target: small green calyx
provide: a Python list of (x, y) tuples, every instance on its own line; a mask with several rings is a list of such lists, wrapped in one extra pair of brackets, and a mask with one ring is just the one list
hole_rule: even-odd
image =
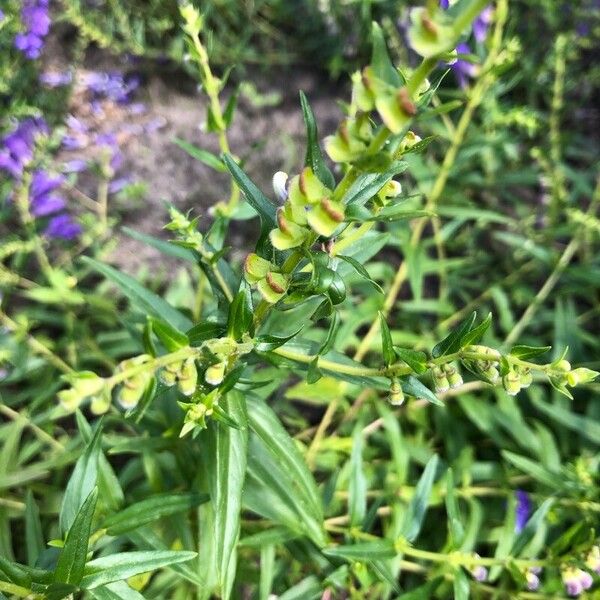
[(411, 26), (408, 33), (409, 41), (412, 48), (420, 55), (424, 58), (428, 58), (436, 56), (452, 50), (455, 41), (452, 27), (448, 25), (447, 16), (441, 11), (437, 11), (432, 15), (427, 8), (416, 8), (411, 11)]
[(250, 253), (246, 258), (244, 265), (244, 274), (246, 281), (251, 284), (255, 284), (266, 276), (269, 271), (274, 267), (271, 262), (261, 257), (254, 253)]
[(268, 304), (274, 304), (282, 298), (286, 292), (288, 287), (288, 279), (280, 273), (269, 272), (265, 278), (258, 283), (258, 290)]
[(307, 215), (308, 222), (312, 229), (318, 234), (325, 237), (330, 237), (344, 219), (344, 209), (341, 203), (332, 201), (328, 198), (323, 198), (320, 202), (318, 206), (314, 207)]

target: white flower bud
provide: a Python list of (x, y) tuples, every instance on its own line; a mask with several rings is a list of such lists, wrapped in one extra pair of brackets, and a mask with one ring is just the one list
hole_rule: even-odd
[(283, 202), (287, 199), (288, 195), (287, 184), (288, 178), (288, 174), (282, 171), (278, 171), (273, 175), (272, 182), (272, 186), (276, 196), (279, 200)]

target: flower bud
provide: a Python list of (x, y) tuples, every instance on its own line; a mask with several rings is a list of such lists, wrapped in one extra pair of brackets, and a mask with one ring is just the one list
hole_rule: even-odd
[(104, 387), (105, 387), (106, 383), (105, 379), (100, 377), (91, 371), (82, 371), (84, 372), (79, 372), (71, 378), (71, 383), (74, 390), (83, 398), (95, 395), (101, 392)]
[(288, 287), (288, 281), (286, 277), (279, 273), (269, 272), (265, 278), (259, 282), (257, 288), (265, 300), (270, 304), (275, 304), (283, 297)]
[(408, 90), (404, 87), (397, 90), (378, 96), (376, 100), (376, 108), (386, 126), (395, 134), (399, 133), (410, 120), (416, 115), (417, 111), (415, 104), (411, 100)]
[[(479, 582), (483, 582), (487, 580), (488, 576), (488, 571), (486, 567), (482, 565), (474, 565), (471, 569), (471, 574), (474, 579)], [(481, 557), (476, 553), (474, 558), (478, 559)]]
[(523, 369), (520, 373), (519, 377), (520, 381), (520, 384), (521, 388), (525, 388), (529, 387), (532, 383), (533, 379), (531, 372), (529, 369)]
[(448, 380), (444, 371), (440, 367), (435, 367), (432, 372), (435, 390), (436, 393), (443, 393), (447, 392), (450, 388), (450, 384)]
[(209, 366), (206, 370), (204, 377), (205, 381), (209, 384), (215, 386), (219, 385), (223, 380), (226, 366), (226, 362), (219, 362), (219, 363)]
[(183, 363), (177, 363), (172, 363), (166, 366), (160, 371), (159, 376), (160, 381), (165, 385), (169, 387), (174, 386), (177, 382), (179, 372)]
[(566, 589), (567, 594), (571, 596), (578, 596), (585, 590), (589, 589), (593, 585), (593, 580), (590, 574), (579, 568), (569, 567), (562, 571), (561, 577)]
[(197, 371), (194, 357), (189, 357), (184, 362), (178, 374), (178, 388), (181, 393), (186, 396), (190, 396), (195, 392), (197, 385)]
[(520, 378), (519, 374), (515, 371), (509, 371), (504, 377), (503, 375), (502, 381), (504, 388), (509, 395), (514, 395), (518, 394), (521, 388)]
[(388, 397), (388, 401), (391, 405), (395, 406), (399, 406), (403, 404), (405, 400), (404, 394), (402, 389), (401, 384), (398, 378), (392, 378), (390, 388), (390, 393)]
[(287, 173), (282, 171), (278, 171), (273, 175), (272, 182), (273, 189), (277, 198), (282, 202), (286, 200), (288, 196), (287, 185), (288, 177)]
[(270, 232), (270, 239), (273, 246), (279, 250), (285, 250), (299, 246), (303, 243), (307, 235), (307, 231), (292, 220), (291, 207), (287, 202), (285, 207), (278, 210), (277, 215), (278, 229), (275, 229)]
[(268, 272), (272, 267), (270, 261), (260, 257), (256, 253), (251, 253), (246, 258), (244, 264), (244, 274), (246, 281), (251, 284), (255, 284), (266, 276)]
[(421, 137), (416, 134), (410, 129), (405, 135), (400, 144), (399, 148), (399, 152), (402, 153), (406, 152), (409, 150), (422, 140)]
[(569, 372), (571, 369), (571, 365), (568, 360), (562, 359), (555, 364), (557, 365), (554, 365), (556, 370), (565, 372)]
[(69, 412), (74, 412), (79, 406), (83, 400), (83, 398), (77, 391), (72, 388), (67, 389), (59, 391), (57, 395), (60, 403), (63, 408)]
[(409, 42), (412, 48), (422, 57), (427, 58), (435, 56), (452, 49), (454, 38), (452, 29), (447, 22), (444, 14), (439, 11), (432, 15), (427, 8), (413, 8), (410, 13), (411, 23), (408, 34)]
[(600, 548), (597, 544), (591, 549), (586, 558), (585, 564), (589, 569), (598, 575), (600, 575)]
[(140, 373), (124, 381), (117, 395), (117, 399), (122, 408), (129, 410), (136, 407), (144, 392), (150, 376), (150, 373)]
[(100, 415), (106, 413), (110, 407), (111, 403), (111, 390), (106, 386), (100, 393), (92, 397), (90, 407), (91, 412), (96, 415)]
[(539, 589), (540, 582), (539, 575), (542, 571), (541, 567), (531, 567), (524, 573), (526, 581), (527, 589), (530, 591), (535, 591)]
[(330, 237), (344, 219), (344, 209), (341, 203), (332, 201), (328, 198), (322, 198), (319, 205), (312, 209), (307, 215), (307, 220), (312, 229), (318, 234), (325, 237)]
[(571, 371), (567, 375), (567, 381), (569, 386), (573, 387), (579, 384), (585, 384), (590, 382), (594, 380), (600, 373), (587, 368), (578, 368)]
[(455, 367), (451, 365), (445, 365), (444, 370), (448, 380), (450, 388), (453, 389), (457, 388), (463, 385), (463, 378)]
[(495, 365), (489, 361), (478, 361), (478, 364), (480, 367), (482, 375), (493, 385), (497, 384), (500, 378), (499, 372)]

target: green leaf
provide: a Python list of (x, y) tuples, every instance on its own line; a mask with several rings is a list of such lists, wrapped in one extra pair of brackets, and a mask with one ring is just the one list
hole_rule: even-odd
[(179, 331), (164, 321), (152, 317), (148, 317), (151, 328), (154, 333), (168, 352), (174, 352), (184, 347), (189, 346), (189, 340), (186, 334)]
[(205, 164), (216, 171), (221, 172), (226, 172), (227, 170), (223, 162), (217, 156), (210, 152), (196, 146), (186, 141), (176, 137), (173, 142), (195, 159)]
[(277, 227), (276, 216), (276, 208), (255, 184), (249, 178), (230, 155), (225, 154), (222, 159), (250, 205), (254, 208), (261, 218), (263, 228), (270, 230)]
[(230, 306), (229, 311), (227, 325), (227, 332), (229, 336), (236, 340), (241, 340), (243, 334), (250, 332), (252, 328), (253, 320), (253, 312), (251, 291), (248, 285), (244, 284), (242, 288), (235, 296)]
[(144, 597), (140, 593), (133, 589), (124, 581), (118, 581), (90, 590), (89, 591), (90, 595), (97, 600), (144, 600)]
[(510, 555), (514, 557), (518, 557), (536, 533), (546, 517), (547, 514), (554, 502), (554, 498), (547, 498), (542, 504), (534, 513), (528, 521), (524, 528), (515, 540), (510, 552)]
[(438, 455), (433, 455), (429, 460), (417, 485), (412, 499), (407, 510), (402, 527), (402, 534), (409, 542), (413, 542), (417, 537), (421, 529), (427, 508), (438, 465)]
[(380, 311), (379, 315), (381, 335), (382, 351), (383, 356), (386, 366), (390, 366), (394, 363), (396, 356), (391, 335), (385, 316)]
[(183, 493), (167, 493), (156, 495), (131, 505), (123, 510), (106, 518), (102, 524), (102, 528), (107, 530), (107, 534), (111, 536), (118, 536), (153, 522), (163, 517), (187, 511), (209, 500), (209, 496), (205, 494)]
[(554, 473), (543, 467), (537, 462), (516, 454), (507, 450), (501, 450), (503, 457), (524, 473), (526, 473), (541, 483), (555, 490), (563, 488), (565, 483), (563, 476), (559, 473)]
[(92, 521), (98, 496), (98, 489), (94, 487), (83, 503), (68, 532), (64, 546), (61, 551), (54, 574), (54, 582), (79, 585), (83, 578), (87, 555)]
[(122, 227), (121, 229), (125, 234), (134, 239), (142, 242), (158, 250), (162, 253), (168, 256), (194, 263), (197, 263), (197, 257), (195, 253), (190, 250), (161, 239), (149, 235), (141, 232), (136, 231), (128, 227)]
[(106, 277), (115, 283), (133, 304), (144, 313), (149, 314), (157, 318), (162, 319), (177, 330), (184, 331), (190, 328), (192, 322), (186, 317), (160, 297), (139, 284), (135, 279), (124, 273), (110, 266), (95, 260), (89, 257), (85, 256), (80, 259)]
[(315, 174), (324, 185), (331, 189), (335, 188), (335, 179), (325, 163), (319, 143), (317, 126), (314, 114), (304, 93), (300, 91), (300, 99), (307, 135), (307, 147), (305, 161), (305, 165), (310, 167)]
[(260, 559), (260, 575), (259, 596), (259, 600), (269, 600), (275, 575), (275, 546), (271, 544), (261, 546)]
[(492, 313), (488, 313), (487, 317), (477, 326), (472, 329), (464, 336), (460, 342), (460, 348), (465, 347), (471, 345), (477, 344), (483, 337), (489, 328), (492, 322)]
[(27, 554), (27, 562), (29, 566), (34, 566), (40, 554), (45, 547), (39, 513), (39, 509), (36, 503), (31, 490), (29, 489), (26, 494), (25, 501), (25, 535)]
[(81, 587), (85, 589), (93, 589), (114, 582), (124, 580), (139, 574), (149, 572), (154, 572), (167, 566), (191, 560), (197, 556), (197, 552), (166, 550), (168, 551), (140, 551), (117, 553), (95, 559), (87, 563), (85, 575), (81, 581)]
[(421, 374), (427, 371), (427, 357), (425, 353), (418, 351), (398, 347), (394, 345), (394, 351), (398, 358), (404, 362), (417, 374)]
[(326, 556), (344, 558), (353, 561), (384, 559), (394, 558), (398, 554), (392, 540), (382, 540), (360, 543), (349, 545), (342, 545), (330, 547), (323, 549), (323, 552)]
[(82, 456), (78, 459), (72, 474), (67, 484), (60, 511), (59, 520), (60, 531), (64, 535), (71, 527), (85, 500), (89, 497), (97, 482), (98, 467), (100, 452), (100, 441), (102, 428), (100, 424), (97, 428), (93, 437), (88, 444)]
[(348, 490), (348, 506), (351, 527), (356, 527), (361, 525), (365, 518), (367, 503), (367, 483), (363, 467), (363, 425), (359, 420), (354, 429), (352, 437), (352, 445), (350, 461), (350, 474)]
[(224, 323), (208, 321), (203, 321), (194, 326), (185, 333), (191, 346), (200, 346), (204, 341), (215, 338), (222, 337), (226, 331), (226, 326)]
[(515, 345), (510, 351), (510, 355), (514, 356), (522, 360), (528, 360), (535, 357), (545, 353), (551, 350), (551, 346), (541, 346), (539, 347), (523, 345)]
[(263, 352), (273, 350), (283, 345), (301, 332), (303, 328), (302, 327), (288, 336), (279, 336), (266, 334), (264, 335), (259, 335), (254, 338), (256, 343), (256, 351)]
[(325, 537), (323, 526), (323, 511), (320, 495), (315, 480), (297, 446), (283, 426), (274, 411), (265, 403), (255, 398), (249, 405), (248, 409), (249, 423), (252, 430), (269, 452), (272, 458), (284, 472), (290, 483), (290, 487), (286, 490), (286, 494), (293, 500), (294, 505), (302, 508), (309, 518), (304, 530), (312, 532), (312, 537), (319, 543), (323, 544)]
[(393, 65), (389, 55), (383, 33), (379, 25), (373, 21), (371, 30), (372, 48), (371, 66), (375, 76), (379, 79), (388, 83), (394, 87), (399, 87), (404, 83), (398, 71)]
[(406, 378), (401, 378), (401, 386), (404, 393), (413, 397), (427, 400), (429, 402), (438, 406), (444, 406), (443, 402), (426, 386), (414, 376), (409, 376)]
[(471, 330), (476, 320), (476, 314), (474, 311), (468, 318), (455, 328), (452, 331), (447, 337), (436, 345), (432, 350), (432, 356), (436, 358), (456, 352), (463, 347), (462, 341)]
[(360, 275), (372, 285), (379, 292), (383, 294), (384, 292), (381, 286), (371, 277), (366, 269), (360, 262), (353, 258), (348, 256), (338, 255), (337, 254), (337, 258), (343, 260), (352, 266), (356, 272)]
[(223, 120), (227, 128), (231, 125), (235, 112), (240, 92), (240, 86), (238, 85), (234, 91), (229, 97), (223, 114)]
[(470, 596), (470, 586), (469, 581), (466, 575), (460, 567), (455, 570), (454, 575), (453, 582), (454, 600), (468, 600)]
[(220, 401), (221, 408), (233, 419), (242, 426), (239, 430), (220, 423), (213, 423), (205, 433), (203, 441), (202, 465), (204, 477), (203, 492), (210, 494), (211, 502), (200, 506), (199, 515), (201, 536), (200, 543), (204, 550), (200, 557), (200, 575), (205, 578), (206, 589), (219, 594), (224, 598), (229, 597), (235, 571), (236, 549), (240, 528), (241, 499), (246, 471), (248, 436), (246, 404), (243, 395), (234, 390)]
[(465, 531), (463, 526), (459, 508), (458, 501), (455, 491), (453, 474), (452, 469), (448, 469), (446, 476), (446, 485), (445, 502), (448, 519), (448, 525), (452, 546), (458, 550), (464, 538)]
[(406, 170), (409, 165), (403, 161), (395, 161), (384, 173), (367, 173), (359, 176), (355, 182), (344, 196), (344, 202), (348, 205), (363, 205), (382, 189), (381, 188), (385, 185), (396, 175)]

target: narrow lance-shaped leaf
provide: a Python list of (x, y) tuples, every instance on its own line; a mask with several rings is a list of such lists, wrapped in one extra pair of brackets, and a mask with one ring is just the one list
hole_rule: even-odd
[(83, 503), (97, 483), (98, 464), (100, 453), (100, 448), (101, 426), (99, 425), (96, 430), (93, 437), (87, 446), (83, 454), (78, 460), (66, 488), (60, 512), (59, 521), (61, 533), (65, 534), (70, 528)]
[(348, 500), (350, 520), (351, 526), (359, 526), (365, 518), (367, 502), (367, 483), (363, 467), (363, 424), (359, 421), (355, 426), (352, 438), (352, 447), (350, 461), (350, 476), (348, 492)]
[(432, 356), (436, 358), (456, 352), (463, 347), (463, 340), (465, 337), (471, 330), (476, 319), (476, 314), (474, 311), (469, 317), (458, 326), (445, 338), (432, 349)]
[(386, 321), (385, 316), (381, 313), (379, 313), (380, 327), (381, 332), (382, 352), (385, 364), (389, 366), (394, 363), (396, 356), (394, 349), (390, 331)]
[(398, 71), (393, 65), (389, 55), (383, 33), (379, 25), (375, 22), (372, 23), (372, 49), (371, 66), (376, 77), (396, 87), (402, 86), (403, 81)]
[(409, 542), (413, 542), (417, 537), (421, 529), (427, 508), (438, 465), (438, 459), (437, 455), (433, 455), (428, 462), (420, 479), (415, 489), (414, 495), (407, 510), (402, 528), (402, 534)]
[(98, 491), (95, 487), (83, 503), (68, 532), (64, 546), (59, 557), (54, 575), (55, 582), (79, 585), (83, 577), (87, 555), (92, 522), (97, 500)]
[(307, 133), (307, 148), (306, 152), (305, 165), (310, 167), (322, 183), (332, 190), (335, 186), (335, 180), (331, 172), (326, 165), (319, 144), (317, 125), (314, 114), (304, 93), (300, 90), (300, 100)]

